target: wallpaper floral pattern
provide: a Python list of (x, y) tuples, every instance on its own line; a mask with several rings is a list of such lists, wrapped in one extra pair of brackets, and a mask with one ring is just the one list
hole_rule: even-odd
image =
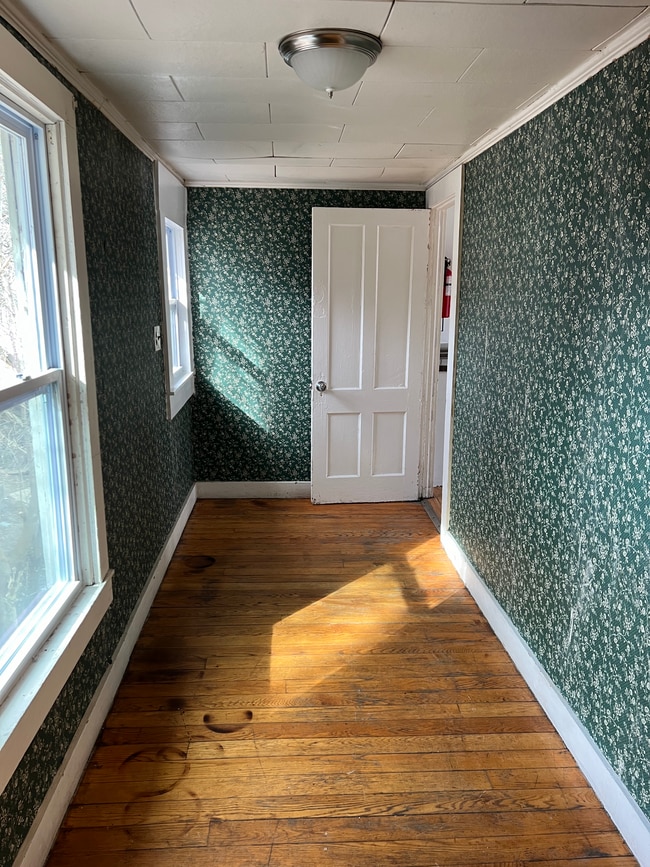
[(650, 588), (650, 292), (649, 282), (650, 180), (648, 141), (650, 54), (648, 42), (610, 66), (547, 111), (466, 166), (450, 529), (646, 814), (650, 817), (650, 714), (648, 617)]
[(188, 233), (196, 373), (196, 396), (193, 414), (193, 439), (196, 479), (202, 481), (304, 481), (310, 479), (310, 407), (311, 207), (369, 207), (420, 208), (425, 206), (424, 192), (193, 188), (188, 190)]
[(120, 639), (134, 607), (193, 482), (190, 433), (191, 411), (188, 404), (172, 422), (167, 421), (162, 353), (153, 353), (153, 326), (161, 321), (161, 298), (159, 286), (153, 172), (151, 162), (82, 97), (77, 95), (77, 126), (95, 361), (103, 478), (110, 565), (115, 571), (113, 582), (114, 602), (0, 799), (0, 864), (11, 866)]

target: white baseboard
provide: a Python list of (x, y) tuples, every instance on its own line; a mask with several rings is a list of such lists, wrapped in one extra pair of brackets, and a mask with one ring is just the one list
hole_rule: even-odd
[(73, 797), (124, 674), (132, 652), (160, 585), (197, 498), (195, 485), (193, 486), (140, 597), (116, 651), (111, 665), (104, 675), (93, 697), (81, 723), (67, 751), (61, 766), (42, 804), (14, 863), (14, 867), (43, 867), (69, 804)]
[(452, 535), (447, 530), (441, 533), (442, 544), (459, 575), (562, 739), (641, 866), (650, 867), (650, 823), (608, 761), (543, 668), (504, 610), (474, 568)]
[(256, 482), (197, 482), (197, 497), (213, 499), (284, 498), (290, 499), (297, 498), (311, 498), (311, 485), (310, 481), (300, 482), (274, 482), (264, 481)]

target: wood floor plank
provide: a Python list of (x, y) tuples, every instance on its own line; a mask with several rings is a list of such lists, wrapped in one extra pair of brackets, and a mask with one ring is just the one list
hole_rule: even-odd
[[(339, 774), (417, 773), (434, 771), (514, 769), (553, 768), (571, 768), (571, 760), (565, 751), (555, 751), (551, 757), (546, 753), (541, 757), (537, 751), (512, 751), (504, 756), (497, 752), (482, 752), (449, 754), (445, 752), (419, 753), (399, 753), (389, 752), (369, 754), (350, 752), (319, 754), (306, 750), (292, 755), (257, 755), (256, 771), (263, 775), (296, 774), (316, 776)], [(167, 785), (178, 780), (180, 763), (191, 765), (191, 780), (212, 775), (243, 778), (249, 773), (256, 746), (254, 742), (247, 756), (238, 751), (233, 755), (225, 744), (209, 744), (210, 752), (193, 749), (188, 753), (184, 746), (159, 748), (156, 744), (131, 753), (119, 761), (125, 753), (123, 748), (119, 751), (98, 751), (88, 768), (86, 783), (118, 783), (129, 780)]]
[[(528, 767), (556, 763), (552, 756), (565, 757), (564, 765), (574, 763), (569, 752), (554, 740), (546, 742), (528, 736), (508, 745), (508, 750), (500, 749), (504, 741), (513, 741), (513, 736), (491, 735), (483, 738), (466, 736), (450, 738), (431, 735), (410, 737), (396, 736), (329, 738), (269, 738), (263, 741), (256, 737), (233, 738), (228, 731), (222, 736), (217, 734), (203, 741), (190, 735), (187, 729), (178, 726), (176, 741), (168, 739), (162, 748), (155, 739), (148, 744), (117, 744), (100, 741), (89, 763), (89, 768), (112, 767), (119, 769), (126, 762), (147, 762), (154, 766), (168, 762), (185, 761), (212, 761), (225, 758), (249, 758), (255, 755), (265, 759), (295, 756), (374, 756), (393, 755), (430, 757), (437, 754), (468, 759), (475, 755), (494, 756), (496, 762), (501, 761), (503, 767), (508, 767), (516, 760), (511, 756), (527, 756), (531, 763)], [(163, 728), (169, 734), (171, 729)]]
[[(327, 683), (328, 690), (344, 694), (353, 691), (356, 695), (362, 687), (366, 692), (373, 687), (371, 672), (358, 672), (356, 668), (336, 672), (333, 678), (331, 669), (292, 669), (288, 671), (274, 666), (266, 676), (259, 668), (251, 667), (250, 673), (245, 671), (241, 678), (219, 676), (218, 672), (201, 678), (181, 676), (150, 681), (128, 681), (123, 685), (122, 696), (127, 697), (159, 696), (164, 682), (177, 695), (204, 696), (204, 701), (208, 701), (210, 697), (239, 693), (243, 679), (250, 689), (256, 688), (260, 692), (274, 692), (282, 680), (284, 694), (308, 694), (315, 684)], [(408, 693), (424, 689), (428, 692), (456, 692), (460, 698), (474, 689), (509, 692), (516, 690), (519, 695), (520, 678), (516, 675), (503, 675), (466, 677), (444, 676), (426, 678), (413, 673), (411, 669), (405, 669), (401, 674), (387, 673), (382, 685), (385, 690), (390, 687), (391, 679), (396, 676), (401, 688)]]
[[(437, 771), (410, 773), (365, 773), (362, 778), (351, 771), (329, 774), (293, 773), (289, 772), (267, 773), (255, 763), (249, 762), (246, 773), (235, 779), (228, 773), (226, 767), (213, 763), (209, 769), (185, 766), (182, 770), (151, 779), (138, 777), (116, 781), (109, 785), (107, 780), (94, 781), (92, 773), (88, 773), (78, 790), (78, 797), (90, 803), (99, 805), (121, 801), (166, 799), (175, 801), (178, 788), (200, 789), (205, 797), (214, 799), (217, 795), (232, 796), (243, 790), (263, 790), (269, 797), (293, 794), (309, 796), (315, 793), (333, 795), (392, 792), (399, 796), (412, 792), (434, 792), (459, 790), (482, 791), (491, 788), (488, 772), (471, 770)], [(546, 787), (556, 781), (572, 778), (572, 769), (560, 768), (554, 773), (544, 769), (538, 770), (537, 775), (530, 773), (528, 782), (530, 787)]]
[(49, 867), (314, 867), (332, 864), (355, 867), (630, 867), (636, 864), (572, 758), (455, 573), (423, 508), (418, 503), (314, 506), (303, 500), (215, 501), (198, 501), (148, 617), (111, 711), (48, 861)]
[(135, 850), (154, 850), (195, 848), (207, 846), (210, 828), (209, 820), (198, 821), (192, 817), (178, 821), (166, 822), (157, 821), (153, 824), (120, 826), (113, 823), (109, 826), (96, 825), (85, 828), (63, 829), (57, 842), (58, 857), (63, 859), (67, 856), (78, 857), (85, 853), (102, 852), (127, 852)]
[[(224, 684), (216, 695), (205, 695), (200, 693), (196, 696), (195, 707), (204, 712), (221, 708), (237, 708), (317, 707), (326, 706), (353, 707), (361, 709), (376, 705), (389, 706), (396, 693), (365, 686), (361, 693), (353, 689), (331, 691), (326, 689), (305, 693), (296, 692), (286, 693), (283, 680), (279, 685), (279, 691), (260, 685), (260, 692), (238, 693), (234, 685)], [(528, 688), (513, 689), (459, 691), (455, 690), (417, 690), (405, 691), (398, 700), (424, 709), (431, 704), (458, 704), (462, 698), (471, 703), (509, 703), (530, 701)], [(165, 689), (158, 696), (118, 695), (113, 706), (116, 711), (128, 712), (187, 709), (189, 696), (177, 695), (175, 690)], [(253, 684), (249, 681), (241, 685), (241, 689), (249, 689)], [(412, 728), (417, 730), (417, 721), (413, 721)]]
[[(114, 852), (70, 855), (57, 862), (62, 867), (268, 867), (272, 863), (274, 867), (283, 866), (292, 867), (297, 863), (270, 861), (274, 849), (269, 846), (248, 847), (225, 847), (220, 849), (218, 857), (210, 848), (198, 849), (159, 850)], [(638, 867), (638, 862), (632, 857), (596, 856), (586, 858), (564, 859), (507, 860), (471, 862), (461, 860), (437, 860), (438, 867), (466, 867), (471, 863), (471, 867)], [(355, 856), (355, 852), (341, 852), (330, 847), (329, 854), (323, 853), (327, 860), (311, 862), (302, 860), (297, 862), (301, 867), (310, 864), (321, 865), (344, 864), (377, 867), (378, 863), (385, 867), (418, 867), (418, 863), (410, 859), (406, 861), (397, 854), (391, 860), (371, 861), (339, 861), (335, 859), (348, 854)], [(311, 857), (311, 853), (301, 852), (300, 857)], [(431, 867), (431, 860), (418, 862)], [(376, 853), (372, 852), (370, 857), (376, 857)]]
[(536, 815), (551, 810), (562, 810), (571, 815), (583, 809), (602, 809), (591, 788), (562, 790), (556, 787), (551, 789), (463, 791), (428, 793), (411, 793), (404, 799), (393, 793), (337, 795), (319, 794), (313, 798), (292, 794), (274, 797), (240, 794), (234, 797), (200, 798), (193, 791), (179, 790), (173, 800), (121, 802), (103, 804), (99, 812), (96, 805), (74, 803), (69, 810), (64, 824), (64, 828), (81, 828), (96, 827), (99, 815), (105, 826), (173, 823), (181, 817), (195, 817), (197, 821), (219, 818), (235, 822), (256, 818), (271, 819), (289, 819), (330, 817), (410, 815), (428, 817), (441, 813), (448, 815), (471, 813), (478, 827), (482, 816), (492, 812), (511, 813), (512, 833), (516, 833), (520, 814), (528, 810)]
[[(181, 685), (198, 692), (217, 691), (222, 684), (229, 682), (241, 682), (264, 673), (255, 659), (232, 666), (229, 660), (213, 667), (198, 670), (172, 669), (137, 671), (132, 670), (123, 683), (125, 694), (159, 690), (164, 683)], [(508, 670), (494, 673), (478, 673), (470, 677), (459, 674), (459, 665), (430, 663), (429, 667), (425, 661), (403, 665), (383, 663), (382, 668), (385, 675), (384, 685), (388, 685), (396, 677), (405, 684), (417, 680), (417, 687), (424, 685), (430, 690), (452, 689), (463, 690), (474, 689), (517, 688), (520, 683), (518, 675)], [(377, 662), (370, 661), (359, 665), (351, 665), (344, 660), (333, 657), (330, 661), (326, 656), (321, 665), (313, 664), (308, 661), (275, 659), (266, 676), (269, 681), (282, 676), (286, 681), (296, 684), (303, 682), (310, 684), (321, 682), (335, 674), (337, 683), (372, 681), (376, 673)]]
[(98, 867), (131, 867), (212, 867), (216, 864), (240, 867), (297, 867), (340, 864), (358, 867), (430, 867), (433, 863), (441, 867), (484, 867), (531, 863), (537, 865), (556, 860), (558, 851), (574, 859), (594, 860), (623, 855), (620, 838), (617, 834), (595, 833), (588, 835), (561, 834), (513, 840), (509, 838), (475, 838), (471, 846), (466, 841), (446, 838), (429, 841), (398, 840), (390, 842), (369, 841), (341, 843), (235, 845), (219, 847), (217, 862), (212, 847), (188, 847), (124, 851), (117, 862), (114, 852), (97, 852), (90, 854), (62, 856), (60, 865), (94, 865)]
[[(568, 859), (558, 859), (539, 861), (530, 861), (522, 862), (522, 867), (637, 867), (638, 863), (634, 857), (628, 856), (613, 856), (603, 855), (602, 857), (596, 854), (592, 857), (567, 860)], [(489, 867), (499, 867), (499, 865), (489, 865)]]
[[(378, 842), (421, 841), (424, 821), (419, 816), (405, 815), (287, 820), (250, 820), (235, 822), (220, 819), (212, 820), (210, 827), (210, 845), (302, 844), (319, 843), (325, 845), (334, 840), (338, 843), (370, 841)], [(520, 813), (517, 817), (519, 836), (541, 835), (609, 833), (615, 831), (611, 820), (599, 810), (583, 810), (575, 818), (569, 811), (548, 810), (541, 819), (529, 813)], [(468, 814), (438, 814), (427, 818), (427, 831), (437, 841), (447, 839), (477, 839), (476, 815)], [(512, 833), (513, 814), (494, 812), (486, 815), (481, 823), (480, 832), (481, 839), (510, 837)]]
[[(617, 834), (597, 833), (585, 835), (568, 833), (549, 836), (486, 838), (479, 836), (470, 841), (436, 837), (434, 841), (395, 840), (390, 842), (365, 841), (356, 843), (342, 843), (281, 845), (271, 844), (269, 867), (303, 867), (307, 864), (313, 865), (350, 864), (356, 867), (375, 867), (379, 865), (408, 865), (412, 867), (431, 867), (432, 861), (440, 867), (444, 865), (475, 865), (533, 858), (536, 862), (544, 858), (556, 858), (559, 853), (576, 858), (583, 858), (594, 852), (610, 855), (625, 855), (627, 850)], [(234, 854), (241, 848), (232, 846)], [(256, 847), (244, 847), (250, 851)]]
[[(230, 745), (253, 741), (252, 732), (241, 728), (243, 718), (241, 710), (208, 715), (209, 720), (193, 723), (184, 720), (184, 712), (142, 714), (142, 725), (138, 727), (138, 714), (118, 714), (113, 717), (109, 727), (105, 728), (98, 742), (100, 746), (135, 745), (162, 743), (174, 744), (187, 738), (193, 743), (214, 742), (221, 733), (234, 735), (228, 741)], [(424, 736), (433, 731), (461, 730), (465, 728), (460, 717), (455, 724), (438, 726), (434, 711), (427, 711), (426, 718), (419, 721), (417, 731), (409, 733), (404, 723), (407, 718), (407, 710), (373, 711), (357, 714), (355, 730), (347, 727), (346, 734), (357, 739), (376, 731), (383, 733), (400, 718), (403, 722), (397, 729), (399, 738)], [(282, 708), (288, 721), (290, 711), (294, 709), (296, 715), (291, 728), (296, 743), (309, 739), (301, 736), (310, 734), (320, 738), (325, 748), (335, 749), (334, 743), (340, 736), (340, 726), (329, 727), (301, 721), (310, 717), (329, 722), (335, 719), (342, 708), (330, 707), (326, 708)], [(499, 732), (514, 731), (547, 731), (551, 728), (545, 717), (473, 718), (476, 722), (467, 727), (470, 732), (485, 731)], [(256, 730), (269, 742), (284, 738), (287, 732), (287, 723), (280, 720), (274, 725), (257, 726)], [(361, 722), (374, 723), (372, 727), (361, 728)], [(126, 720), (135, 724), (130, 728), (119, 721)], [(261, 709), (263, 715), (269, 709)]]

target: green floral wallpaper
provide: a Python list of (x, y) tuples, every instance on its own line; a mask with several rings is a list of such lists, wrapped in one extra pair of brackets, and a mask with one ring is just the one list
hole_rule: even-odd
[(646, 814), (650, 816), (650, 739), (648, 606), (650, 589), (650, 298), (649, 273), (650, 201), (649, 182), (650, 52), (648, 42), (599, 73), (552, 108), (466, 166), (450, 524), (452, 532)]
[(188, 190), (188, 224), (197, 388), (193, 417), (193, 438), (196, 480), (205, 481), (304, 481), (310, 479), (310, 385), (311, 207), (370, 207), (425, 208), (425, 193), (413, 192), (195, 188)]
[(134, 607), (193, 482), (190, 433), (191, 411), (188, 404), (170, 424), (166, 417), (162, 353), (153, 353), (152, 327), (161, 321), (153, 173), (151, 163), (82, 97), (78, 95), (77, 125), (97, 388), (102, 464), (110, 565), (115, 571), (113, 604), (6, 789), (0, 796), (0, 865), (12, 865), (17, 852), (56, 773), (89, 702), (110, 661)]

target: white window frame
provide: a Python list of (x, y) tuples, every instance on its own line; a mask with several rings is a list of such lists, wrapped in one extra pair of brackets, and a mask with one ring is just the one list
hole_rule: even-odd
[[(156, 167), (156, 180), (161, 287), (164, 315), (164, 326), (163, 330), (165, 359), (167, 406), (169, 420), (174, 417), (194, 393), (195, 386), (189, 280), (186, 232), (187, 192), (183, 184), (158, 161)], [(178, 348), (174, 351), (175, 342)]]
[(0, 95), (45, 126), (59, 306), (62, 332), (64, 377), (68, 400), (69, 434), (73, 459), (70, 467), (75, 503), (74, 534), (78, 555), (79, 590), (60, 616), (0, 706), (0, 792), (4, 789), (75, 667), (112, 601), (112, 574), (108, 564), (95, 385), (74, 104), (73, 95), (6, 30), (0, 27)]

